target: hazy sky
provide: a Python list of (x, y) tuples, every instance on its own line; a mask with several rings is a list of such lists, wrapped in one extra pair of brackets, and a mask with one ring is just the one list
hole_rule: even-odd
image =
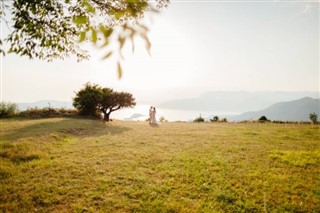
[[(163, 10), (161, 14), (150, 17), (150, 39), (152, 43), (151, 58), (147, 53), (142, 42), (137, 41), (135, 54), (125, 53), (124, 72), (122, 80), (118, 80), (114, 61), (101, 61), (104, 50), (91, 50), (91, 57), (89, 61), (77, 63), (74, 58), (49, 63), (44, 61), (31, 60), (13, 55), (8, 55), (2, 58), (2, 82), (1, 86), (2, 100), (16, 102), (25, 102), (49, 99), (71, 101), (75, 91), (79, 90), (85, 82), (95, 83), (122, 91), (127, 91), (133, 93), (138, 102), (149, 103), (174, 98), (191, 96), (203, 92), (215, 90), (279, 91), (319, 91), (319, 3), (266, 1), (219, 2), (209, 1), (172, 1), (168, 9)], [(2, 23), (2, 36), (6, 35), (8, 29)]]

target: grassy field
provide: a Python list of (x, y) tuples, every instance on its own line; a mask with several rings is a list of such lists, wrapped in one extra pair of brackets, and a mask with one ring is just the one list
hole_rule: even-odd
[(25, 120), (1, 120), (0, 138), (0, 212), (320, 212), (320, 125), (277, 124), (199, 123), (164, 123), (157, 127), (152, 127), (146, 122), (134, 122), (114, 121), (106, 124), (93, 120), (57, 118), (53, 119)]

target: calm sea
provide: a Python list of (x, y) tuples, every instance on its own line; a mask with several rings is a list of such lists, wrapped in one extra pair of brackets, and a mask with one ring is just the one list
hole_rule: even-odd
[[(218, 115), (216, 116), (223, 117), (229, 115), (236, 115), (240, 113), (220, 112), (206, 111), (196, 110), (198, 111), (184, 110), (168, 109), (162, 108), (158, 108), (155, 105), (156, 109), (156, 117), (159, 121), (159, 118), (163, 116), (166, 120), (171, 121), (191, 121), (201, 115), (204, 118), (208, 118), (206, 119), (213, 118), (211, 117)], [(111, 118), (115, 119), (124, 120), (138, 120), (143, 121), (147, 119), (148, 117), (150, 105), (136, 105), (135, 108), (122, 109), (114, 112), (111, 114)]]

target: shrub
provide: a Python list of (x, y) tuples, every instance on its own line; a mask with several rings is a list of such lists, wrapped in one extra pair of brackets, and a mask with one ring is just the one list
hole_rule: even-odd
[(228, 122), (227, 119), (228, 118), (224, 118), (219, 121), (223, 122)]
[(271, 120), (268, 120), (266, 116), (262, 115), (264, 116), (262, 116), (257, 120), (260, 122), (267, 122)]
[(4, 102), (0, 102), (0, 118), (8, 118), (14, 116), (17, 112), (18, 114), (18, 106), (16, 104), (7, 102), (8, 103)]
[(58, 109), (61, 115), (61, 116), (66, 117), (70, 117), (79, 115), (79, 111), (76, 109), (69, 109), (62, 108)]
[(315, 124), (319, 121), (318, 120), (317, 121), (318, 117), (316, 113), (311, 113), (309, 116), (310, 120)]
[(218, 116), (214, 116), (213, 119), (210, 119), (210, 122), (228, 122), (227, 119), (227, 118), (218, 119), (220, 118)]
[(273, 121), (272, 122), (272, 123), (281, 124), (285, 124), (287, 122), (279, 120), (275, 120)]
[(199, 122), (197, 123), (204, 122), (204, 118), (201, 117), (201, 114), (200, 116), (194, 119), (193, 122)]
[(168, 122), (165, 118), (164, 116), (161, 116), (159, 119), (160, 122)]
[(73, 116), (78, 115), (78, 111), (74, 109), (69, 109), (61, 108), (59, 109), (47, 107), (43, 108), (39, 108), (35, 107), (36, 108), (30, 108), (26, 110), (19, 113), (18, 115), (19, 117), (32, 118), (41, 118), (60, 117), (69, 117)]
[(218, 116), (214, 116), (213, 119), (210, 119), (211, 122), (218, 122), (219, 121), (219, 117)]

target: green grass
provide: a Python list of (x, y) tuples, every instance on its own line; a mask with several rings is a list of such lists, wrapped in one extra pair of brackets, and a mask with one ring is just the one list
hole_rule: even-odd
[(146, 122), (133, 122), (115, 121), (108, 123), (103, 123), (93, 120), (53, 118), (55, 119), (25, 120), (2, 120), (0, 131), (0, 212), (181, 212), (320, 212), (320, 126), (292, 124), (273, 124), (199, 123), (164, 123), (158, 127), (152, 127)]

